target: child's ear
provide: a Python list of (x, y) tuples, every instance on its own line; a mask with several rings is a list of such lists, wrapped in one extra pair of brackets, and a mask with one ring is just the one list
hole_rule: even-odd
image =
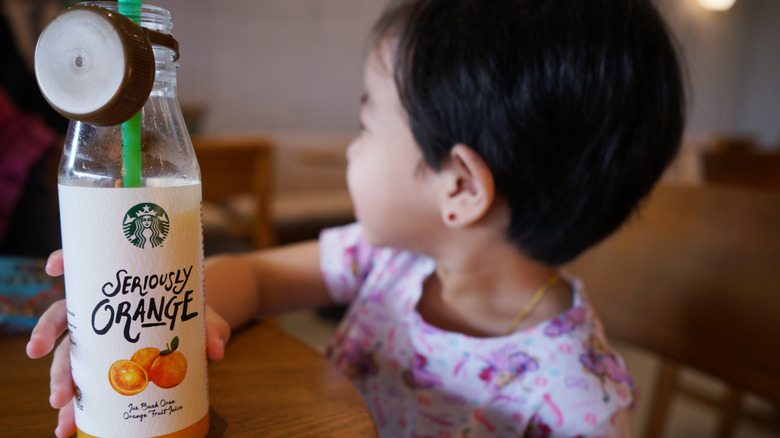
[(483, 159), (471, 148), (463, 144), (457, 144), (450, 151), (448, 159), (440, 174), (444, 183), (441, 195), (440, 209), (444, 223), (451, 227), (459, 227), (469, 225), (481, 219), (492, 205), (495, 195), (495, 186), (492, 173)]

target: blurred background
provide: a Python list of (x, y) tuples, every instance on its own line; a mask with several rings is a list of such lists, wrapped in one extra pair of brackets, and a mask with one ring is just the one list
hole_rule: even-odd
[[(316, 237), (320, 228), (352, 221), (352, 211), (344, 180), (344, 149), (357, 130), (363, 66), (371, 26), (388, 1), (384, 0), (155, 0), (150, 3), (169, 9), (180, 45), (179, 98), (204, 172), (204, 226), (206, 252), (241, 251)], [(738, 0), (726, 11), (707, 10), (699, 0), (655, 0), (678, 41), (688, 76), (688, 122), (682, 153), (665, 178), (665, 184), (690, 187), (729, 186), (728, 200), (750, 198), (761, 206), (734, 201), (745, 206), (743, 222), (766, 234), (763, 242), (778, 242), (778, 227), (757, 227), (753, 213), (771, 211), (776, 218), (780, 205), (780, 0)], [(56, 0), (0, 0), (1, 25), (0, 102), (0, 333), (27, 331), (41, 310), (63, 294), (62, 283), (42, 275), (43, 259), (59, 245), (55, 182), (56, 166), (67, 122), (52, 112), (38, 93), (31, 67), (35, 42), (44, 25), (65, 5), (77, 2)], [(722, 412), (735, 410), (732, 404), (706, 402), (702, 397), (675, 397), (660, 436), (693, 438), (715, 436), (780, 437), (777, 404), (748, 394), (739, 399), (751, 414), (722, 434)], [(640, 432), (647, 423), (665, 359), (641, 345), (618, 343), (645, 397), (636, 422)], [(322, 352), (336, 324), (326, 311), (301, 312), (279, 319), (282, 327)], [(678, 380), (718, 399), (731, 394), (728, 384), (686, 367), (678, 372)], [(205, 190), (237, 175), (209, 167), (219, 160), (252, 162), (235, 193), (216, 190), (213, 197)], [(778, 357), (776, 321), (763, 348)], [(248, 159), (231, 153), (233, 149), (258, 151)], [(756, 265), (780, 261), (775, 249), (768, 259), (755, 260)], [(770, 298), (766, 307), (777, 313), (777, 298)], [(739, 257), (741, 249), (728, 248), (731, 257)], [(719, 209), (732, 210), (738, 207), (717, 203)]]
[[(198, 0), (156, 0), (157, 4), (171, 10), (175, 24), (174, 33), (181, 43), (180, 100), (185, 105), (204, 107), (203, 131), (211, 133), (254, 131), (258, 129), (291, 130), (355, 130), (359, 96), (362, 92), (362, 65), (367, 48), (366, 38), (373, 22), (386, 4), (386, 0), (280, 0), (215, 2)], [(729, 11), (707, 11), (695, 0), (657, 0), (657, 4), (679, 40), (680, 48), (689, 70), (691, 94), (688, 137), (704, 137), (719, 134), (754, 136), (762, 148), (777, 148), (780, 141), (780, 25), (780, 3), (776, 0), (738, 0)]]

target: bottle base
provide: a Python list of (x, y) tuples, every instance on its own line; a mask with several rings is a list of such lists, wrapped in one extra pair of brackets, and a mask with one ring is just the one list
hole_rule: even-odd
[[(204, 417), (192, 425), (186, 428), (169, 434), (161, 435), (152, 438), (201, 438), (207, 436), (209, 429), (209, 412)], [(77, 428), (77, 438), (99, 438), (86, 433)]]

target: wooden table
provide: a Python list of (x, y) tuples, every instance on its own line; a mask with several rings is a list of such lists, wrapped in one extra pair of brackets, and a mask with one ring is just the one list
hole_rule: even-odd
[[(211, 423), (209, 437), (261, 436), (266, 437), (373, 437), (377, 436), (373, 422), (363, 400), (345, 376), (326, 359), (305, 345), (268, 324), (258, 323), (234, 334), (229, 344), (224, 361), (210, 363), (209, 368), (210, 379)], [(48, 405), (50, 359), (31, 360), (25, 355), (26, 336), (0, 338), (0, 386), (2, 393), (0, 400), (0, 435), (12, 437), (33, 437), (52, 436), (57, 420), (57, 413)]]

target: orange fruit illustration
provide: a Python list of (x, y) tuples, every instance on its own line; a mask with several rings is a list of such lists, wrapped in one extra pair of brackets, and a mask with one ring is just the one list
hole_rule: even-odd
[(149, 348), (144, 348), (137, 351), (133, 354), (130, 360), (138, 364), (143, 367), (147, 374), (150, 372), (151, 366), (155, 359), (159, 356), (160, 350), (156, 348), (152, 347), (147, 347)]
[(118, 360), (110, 366), (108, 375), (110, 384), (115, 391), (122, 395), (128, 396), (135, 395), (143, 391), (146, 387), (149, 381), (147, 373), (141, 365), (129, 360)]
[(152, 382), (159, 387), (165, 389), (172, 388), (180, 384), (183, 380), (187, 371), (187, 362), (185, 356), (181, 353), (177, 351), (173, 351), (167, 354), (161, 354), (155, 359), (150, 368), (149, 377)]

